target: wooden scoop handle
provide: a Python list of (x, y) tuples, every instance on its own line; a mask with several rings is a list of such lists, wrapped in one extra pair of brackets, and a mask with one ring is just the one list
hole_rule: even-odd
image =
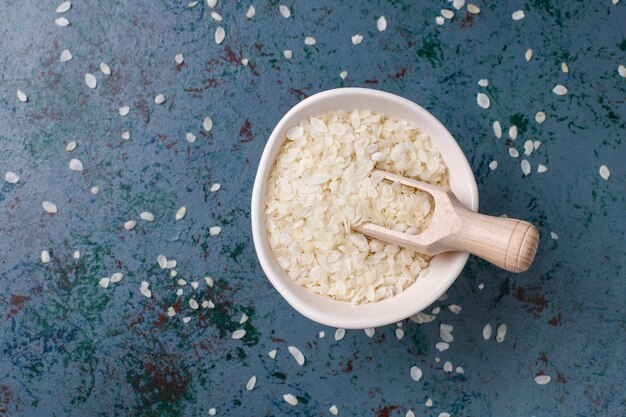
[(539, 234), (535, 226), (528, 222), (521, 220), (489, 216), (473, 212), (460, 206), (456, 206), (455, 211), (460, 221), (460, 226), (455, 232), (444, 238), (446, 245), (458, 250), (467, 251), (492, 263), (508, 271), (517, 273), (526, 271), (532, 263), (538, 247)]

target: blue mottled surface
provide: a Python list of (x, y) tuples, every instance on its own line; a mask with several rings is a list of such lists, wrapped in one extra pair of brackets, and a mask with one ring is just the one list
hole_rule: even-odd
[[(618, 75), (618, 65), (626, 63), (626, 5), (605, 0), (578, 2), (547, 0), (476, 2), (482, 13), (471, 17), (464, 8), (441, 27), (434, 22), (445, 1), (288, 1), (293, 15), (287, 20), (278, 13), (278, 1), (254, 1), (256, 17), (245, 19), (248, 2), (218, 2), (227, 36), (220, 46), (213, 41), (216, 26), (205, 3), (189, 9), (185, 1), (104, 2), (76, 0), (66, 16), (72, 24), (64, 29), (54, 24), (56, 3), (3, 0), (0, 15), (0, 174), (14, 170), (20, 177), (18, 184), (0, 183), (0, 416), (201, 416), (214, 407), (221, 416), (283, 415), (320, 416), (336, 403), (340, 416), (403, 416), (411, 408), (419, 417), (447, 412), (454, 416), (620, 416), (625, 414), (625, 242), (626, 80)], [(249, 224), (249, 200), (258, 158), (274, 125), (291, 106), (314, 92), (341, 86), (366, 86), (402, 95), (430, 109), (450, 130), (466, 153), (477, 178), (483, 213), (529, 219), (537, 224), (543, 237), (533, 269), (521, 275), (509, 274), (472, 257), (443, 302), (436, 322), (420, 325), (405, 320), (403, 340), (394, 337), (395, 325), (377, 329), (371, 340), (361, 331), (348, 331), (344, 340), (334, 341), (333, 332), (294, 313), (269, 284), (256, 261)], [(155, 263), (158, 253), (176, 259), (179, 277), (201, 281), (195, 298), (214, 300), (216, 309), (192, 311), (187, 305), (190, 287), (178, 298), (176, 282)], [(543, 142), (529, 158), (534, 172), (524, 178), (518, 160), (508, 156), (508, 145), (520, 149), (527, 138)], [(435, 350), (441, 322), (454, 325), (454, 341), (445, 353)], [(515, 142), (495, 138), (490, 124), (497, 118), (506, 130), (515, 123), (521, 132)], [(509, 325), (504, 343), (481, 338), (485, 323)], [(484, 111), (475, 102), (480, 78), (487, 78), (491, 107)], [(97, 280), (120, 270), (125, 279), (103, 290)], [(288, 353), (287, 345), (299, 346), (308, 361), (300, 368)], [(97, 76), (98, 88), (89, 90), (82, 79), (87, 71)], [(143, 298), (138, 289), (142, 280), (151, 282), (152, 299)], [(59, 212), (51, 216), (41, 209), (43, 199), (56, 203)], [(413, 364), (423, 369), (423, 379), (415, 383), (408, 374)], [(84, 161), (83, 173), (67, 169), (71, 157)], [(464, 369), (463, 375), (442, 371), (445, 360)], [(558, 82), (568, 87), (568, 96), (557, 96), (550, 91)], [(378, 16), (385, 15), (389, 26), (382, 34), (375, 29)], [(184, 220), (176, 222), (173, 213), (183, 204), (189, 210)], [(157, 215), (154, 224), (138, 220), (144, 209)], [(533, 379), (545, 372), (553, 381), (540, 387)], [(248, 332), (242, 340), (231, 340), (231, 332), (241, 327)], [(288, 392), (301, 401), (295, 408), (281, 399)], [(105, 77), (97, 68), (101, 61), (108, 63), (113, 74)], [(215, 123), (207, 135), (200, 124), (209, 115)], [(252, 374), (259, 379), (253, 392), (243, 388)], [(603, 163), (612, 170), (607, 182), (597, 172)], [(527, 18), (513, 22), (511, 12), (523, 8)], [(132, 217), (139, 223), (130, 233), (121, 225)], [(53, 261), (42, 265), (40, 252), (48, 248)], [(71, 139), (79, 144), (71, 156), (63, 149)], [(451, 302), (464, 307), (458, 316), (446, 309)], [(67, 47), (74, 59), (63, 63), (58, 58)], [(548, 119), (539, 126), (533, 117), (541, 109)], [(29, 95), (27, 104), (16, 100), (17, 88)], [(217, 280), (211, 291), (202, 280), (206, 274)], [(125, 103), (132, 109), (123, 119), (116, 110)], [(208, 228), (220, 224), (221, 235), (210, 237)], [(365, 37), (356, 47), (349, 39), (358, 32)], [(316, 46), (304, 46), (305, 35), (317, 38)], [(168, 97), (163, 105), (153, 104), (158, 92)], [(165, 313), (171, 304), (180, 312), (171, 319)], [(198, 135), (195, 144), (185, 141), (186, 131)], [(527, 47), (535, 51), (530, 63), (523, 59)], [(214, 181), (223, 184), (220, 192), (208, 192)], [(251, 319), (242, 326), (237, 323), (244, 311)], [(283, 59), (284, 49), (293, 49), (293, 60)], [(184, 53), (185, 63), (176, 66), (176, 53)], [(547, 165), (548, 173), (536, 174), (539, 163)], [(561, 61), (569, 63), (570, 73), (560, 72)], [(494, 172), (487, 167), (493, 159), (500, 163)], [(120, 138), (125, 129), (132, 133), (129, 141)], [(89, 190), (95, 185), (102, 189), (95, 197)], [(274, 361), (266, 353), (278, 348)]]

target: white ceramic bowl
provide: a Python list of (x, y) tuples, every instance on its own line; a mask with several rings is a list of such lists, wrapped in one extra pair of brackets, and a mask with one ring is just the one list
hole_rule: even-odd
[(272, 284), (285, 299), (299, 312), (310, 319), (326, 325), (339, 328), (358, 329), (381, 326), (397, 322), (425, 309), (442, 295), (451, 285), (461, 272), (468, 258), (468, 252), (451, 252), (438, 255), (431, 260), (429, 275), (418, 278), (416, 282), (394, 297), (373, 303), (358, 305), (332, 300), (310, 292), (294, 282), (282, 269), (277, 262), (268, 241), (264, 218), (266, 185), (270, 170), (278, 152), (285, 139), (287, 130), (310, 116), (341, 109), (349, 110), (363, 109), (384, 113), (394, 118), (404, 119), (430, 135), (431, 141), (440, 151), (449, 171), (450, 187), (463, 204), (474, 211), (478, 210), (478, 192), (474, 176), (465, 155), (447, 129), (432, 115), (422, 107), (406, 99), (389, 93), (364, 88), (340, 88), (316, 94), (298, 103), (282, 118), (273, 131), (266, 145), (260, 161), (253, 189), (251, 205), (251, 220), (254, 244), (261, 266)]

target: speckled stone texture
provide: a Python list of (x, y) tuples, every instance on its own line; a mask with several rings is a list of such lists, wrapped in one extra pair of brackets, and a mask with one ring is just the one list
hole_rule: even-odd
[[(626, 4), (604, 0), (581, 2), (546, 0), (475, 1), (482, 13), (471, 17), (465, 7), (441, 27), (434, 20), (447, 1), (289, 1), (291, 18), (282, 18), (276, 1), (254, 1), (256, 17), (244, 17), (250, 2), (218, 1), (227, 37), (221, 45), (214, 44), (215, 23), (204, 1), (189, 9), (186, 1), (114, 1), (76, 0), (65, 16), (72, 24), (64, 28), (54, 25), (56, 2), (4, 1), (0, 8), (0, 174), (14, 170), (20, 177), (18, 184), (0, 183), (0, 416), (205, 416), (213, 406), (218, 416), (324, 416), (335, 403), (341, 416), (403, 416), (410, 408), (416, 415), (489, 416), (620, 416), (624, 414), (625, 325), (624, 296), (626, 292), (624, 131), (626, 83), (616, 69), (626, 62)], [(377, 329), (371, 340), (361, 331), (348, 331), (343, 340), (334, 341), (334, 331), (299, 316), (271, 287), (256, 260), (249, 223), (249, 201), (258, 158), (274, 125), (288, 109), (309, 94), (341, 86), (363, 86), (397, 93), (426, 107), (448, 127), (466, 153), (477, 178), (483, 213), (528, 219), (538, 225), (542, 238), (535, 265), (526, 273), (514, 276), (473, 257), (444, 300), (436, 322), (418, 325), (406, 319), (402, 341), (394, 336), (395, 325)], [(178, 298), (176, 281), (155, 263), (158, 253), (177, 260), (179, 277), (200, 283), (194, 298), (214, 300), (214, 310), (188, 308), (189, 284)], [(529, 158), (533, 172), (524, 178), (518, 160), (507, 155), (509, 145), (521, 151), (527, 138), (543, 142)], [(484, 324), (508, 324), (508, 334), (502, 343), (481, 338)], [(454, 341), (446, 352), (436, 351), (440, 322), (454, 325)], [(517, 140), (495, 139), (490, 124), (497, 118), (506, 132), (512, 123), (520, 129)], [(123, 281), (100, 289), (98, 279), (118, 271), (125, 274)], [(297, 345), (307, 358), (301, 368), (286, 350)], [(475, 103), (479, 90), (491, 97), (491, 107), (485, 111)], [(83, 79), (86, 72), (96, 74), (97, 89), (88, 90)], [(465, 374), (443, 372), (444, 361), (463, 367)], [(413, 364), (423, 369), (423, 378), (415, 383), (408, 372)], [(67, 169), (71, 157), (84, 162), (83, 173)], [(383, 14), (389, 23), (386, 32), (378, 32), (375, 21)], [(151, 300), (139, 294), (141, 281), (150, 282)], [(569, 89), (567, 96), (556, 96), (551, 90), (559, 82)], [(209, 115), (214, 121), (212, 132), (202, 132), (202, 120)], [(156, 215), (154, 224), (138, 220), (144, 209)], [(55, 202), (58, 214), (44, 213), (41, 202)], [(552, 377), (550, 384), (538, 386), (533, 379), (543, 373)], [(231, 333), (241, 327), (248, 332), (242, 340), (231, 340)], [(127, 219), (137, 219), (138, 226), (130, 232), (121, 227)], [(612, 171), (607, 182), (597, 172), (603, 163)], [(189, 209), (183, 221), (173, 220), (180, 205)], [(287, 392), (300, 399), (295, 408), (282, 399)], [(534, 121), (536, 111), (544, 111), (548, 118), (541, 126)], [(527, 18), (513, 22), (511, 13), (523, 8)], [(457, 316), (445, 308), (453, 302), (464, 308)], [(74, 56), (68, 63), (58, 59), (66, 47)], [(110, 77), (99, 72), (100, 61), (112, 67)], [(73, 139), (79, 146), (70, 156), (64, 146)], [(26, 104), (16, 100), (17, 88), (29, 95)], [(244, 385), (255, 374), (257, 385), (250, 393)], [(39, 255), (46, 248), (52, 261), (43, 265)], [(305, 35), (317, 38), (316, 46), (304, 46)], [(210, 226), (222, 226), (220, 236), (209, 236)], [(117, 113), (123, 104), (132, 107), (126, 118)], [(204, 275), (213, 276), (216, 286), (208, 290)], [(364, 41), (355, 47), (349, 38), (362, 34)], [(195, 144), (185, 141), (186, 131), (198, 136)], [(220, 192), (208, 192), (214, 181), (223, 184)], [(163, 105), (153, 103), (159, 92), (167, 97)], [(523, 58), (527, 48), (535, 50), (531, 62)], [(548, 173), (536, 174), (537, 164), (546, 164)], [(487, 89), (476, 85), (481, 77), (490, 80)], [(560, 62), (568, 62), (570, 74), (561, 73)], [(281, 54), (286, 48), (294, 51), (289, 62)], [(179, 312), (174, 318), (165, 314), (171, 305)], [(184, 64), (174, 62), (176, 53), (184, 53)], [(243, 312), (251, 318), (243, 325), (237, 324)], [(94, 184), (102, 189), (97, 196), (88, 191)], [(500, 163), (494, 172), (487, 167), (493, 159)], [(279, 349), (274, 361), (266, 352)], [(120, 139), (126, 129), (132, 139)]]

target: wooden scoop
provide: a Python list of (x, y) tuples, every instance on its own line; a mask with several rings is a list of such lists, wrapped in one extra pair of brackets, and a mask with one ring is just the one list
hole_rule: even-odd
[(443, 188), (383, 171), (377, 171), (384, 174), (384, 178), (426, 192), (434, 198), (434, 212), (430, 223), (426, 230), (416, 236), (392, 230), (370, 223), (365, 223), (352, 228), (356, 231), (370, 237), (411, 249), (430, 256), (449, 251), (467, 251), (492, 263), (505, 270), (518, 273), (526, 271), (532, 263), (538, 247), (539, 234), (535, 226), (528, 222), (521, 220), (483, 215), (467, 209), (458, 200), (452, 192)]

